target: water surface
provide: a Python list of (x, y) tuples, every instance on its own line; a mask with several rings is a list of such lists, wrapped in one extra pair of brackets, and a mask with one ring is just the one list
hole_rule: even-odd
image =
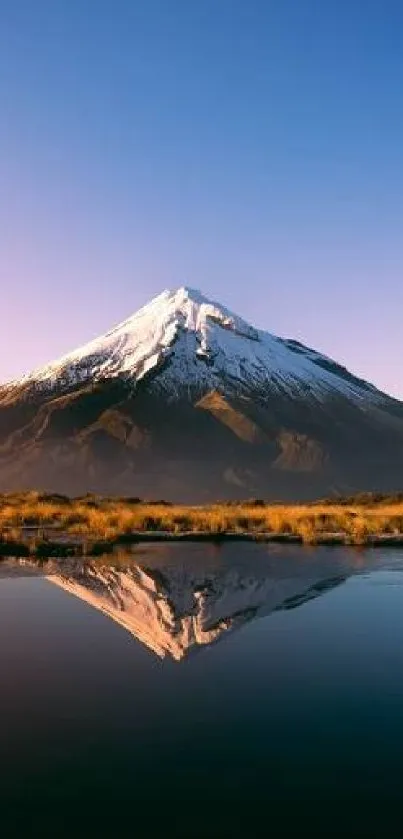
[(318, 836), (401, 836), (403, 773), (403, 552), (390, 550), (308, 549), (247, 544), (177, 545), (146, 545), (126, 555), (90, 561), (62, 561), (35, 565), (6, 562), (0, 565), (0, 673), (1, 833), (5, 836), (183, 837)]

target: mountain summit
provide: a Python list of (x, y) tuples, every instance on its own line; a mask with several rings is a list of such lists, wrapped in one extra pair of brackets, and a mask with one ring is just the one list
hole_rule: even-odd
[(260, 389), (289, 394), (293, 398), (299, 393), (314, 399), (324, 399), (333, 392), (341, 392), (348, 398), (358, 400), (364, 398), (376, 402), (383, 397), (370, 385), (352, 376), (330, 359), (294, 341), (285, 340), (256, 329), (221, 305), (208, 299), (196, 290), (186, 287), (173, 291), (166, 290), (129, 318), (102, 336), (58, 360), (21, 379), (16, 386), (59, 392), (84, 383), (120, 377), (133, 383), (154, 375), (154, 384), (170, 401), (189, 393), (203, 395), (212, 389), (236, 395)]
[(285, 497), (306, 497), (333, 490), (392, 489), (399, 484), (403, 447), (403, 409), (400, 403), (355, 376), (333, 360), (293, 340), (282, 339), (250, 325), (240, 317), (192, 288), (182, 287), (173, 291), (167, 290), (109, 332), (64, 357), (0, 389), (0, 488), (35, 486), (72, 492), (97, 491), (197, 500), (254, 495)]

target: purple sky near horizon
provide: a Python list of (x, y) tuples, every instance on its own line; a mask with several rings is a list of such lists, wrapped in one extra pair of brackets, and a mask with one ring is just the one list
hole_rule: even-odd
[(3, 0), (0, 11), (0, 280), (2, 315), (0, 338), (0, 383), (58, 357), (112, 327), (165, 288), (187, 284), (223, 303), (260, 328), (300, 340), (328, 354), (382, 388), (403, 399), (403, 374), (401, 370), (403, 281), (403, 5), (396, 0), (367, 0), (364, 8), (361, 0), (272, 0), (202, 0), (97, 0)]

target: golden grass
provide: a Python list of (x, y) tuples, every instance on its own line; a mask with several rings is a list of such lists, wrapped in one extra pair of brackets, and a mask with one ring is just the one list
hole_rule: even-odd
[(92, 496), (70, 500), (61, 496), (47, 496), (32, 492), (0, 496), (0, 537), (4, 540), (26, 533), (28, 528), (44, 529), (55, 528), (72, 535), (93, 539), (112, 540), (138, 533), (162, 531), (176, 534), (191, 533), (218, 535), (247, 533), (256, 535), (273, 534), (300, 538), (303, 542), (312, 543), (332, 535), (344, 536), (346, 542), (363, 545), (375, 536), (403, 536), (403, 500), (368, 501), (365, 505), (354, 501), (334, 503), (328, 501), (305, 504), (265, 504), (255, 502), (204, 506), (172, 505), (134, 501), (129, 499), (100, 498)]

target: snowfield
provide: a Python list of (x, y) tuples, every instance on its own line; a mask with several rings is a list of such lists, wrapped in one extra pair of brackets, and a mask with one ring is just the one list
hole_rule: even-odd
[(171, 401), (188, 394), (192, 397), (216, 390), (229, 396), (233, 393), (246, 395), (259, 389), (262, 394), (278, 394), (322, 402), (333, 395), (340, 395), (356, 403), (379, 404), (385, 397), (372, 386), (354, 377), (330, 359), (297, 342), (284, 340), (264, 331), (257, 330), (223, 306), (207, 299), (199, 292), (185, 286), (173, 291), (166, 290), (129, 318), (104, 335), (56, 361), (12, 383), (14, 387), (26, 386), (41, 390), (60, 390), (90, 381), (123, 377), (134, 385), (147, 375), (151, 387), (163, 392), (166, 398)]

